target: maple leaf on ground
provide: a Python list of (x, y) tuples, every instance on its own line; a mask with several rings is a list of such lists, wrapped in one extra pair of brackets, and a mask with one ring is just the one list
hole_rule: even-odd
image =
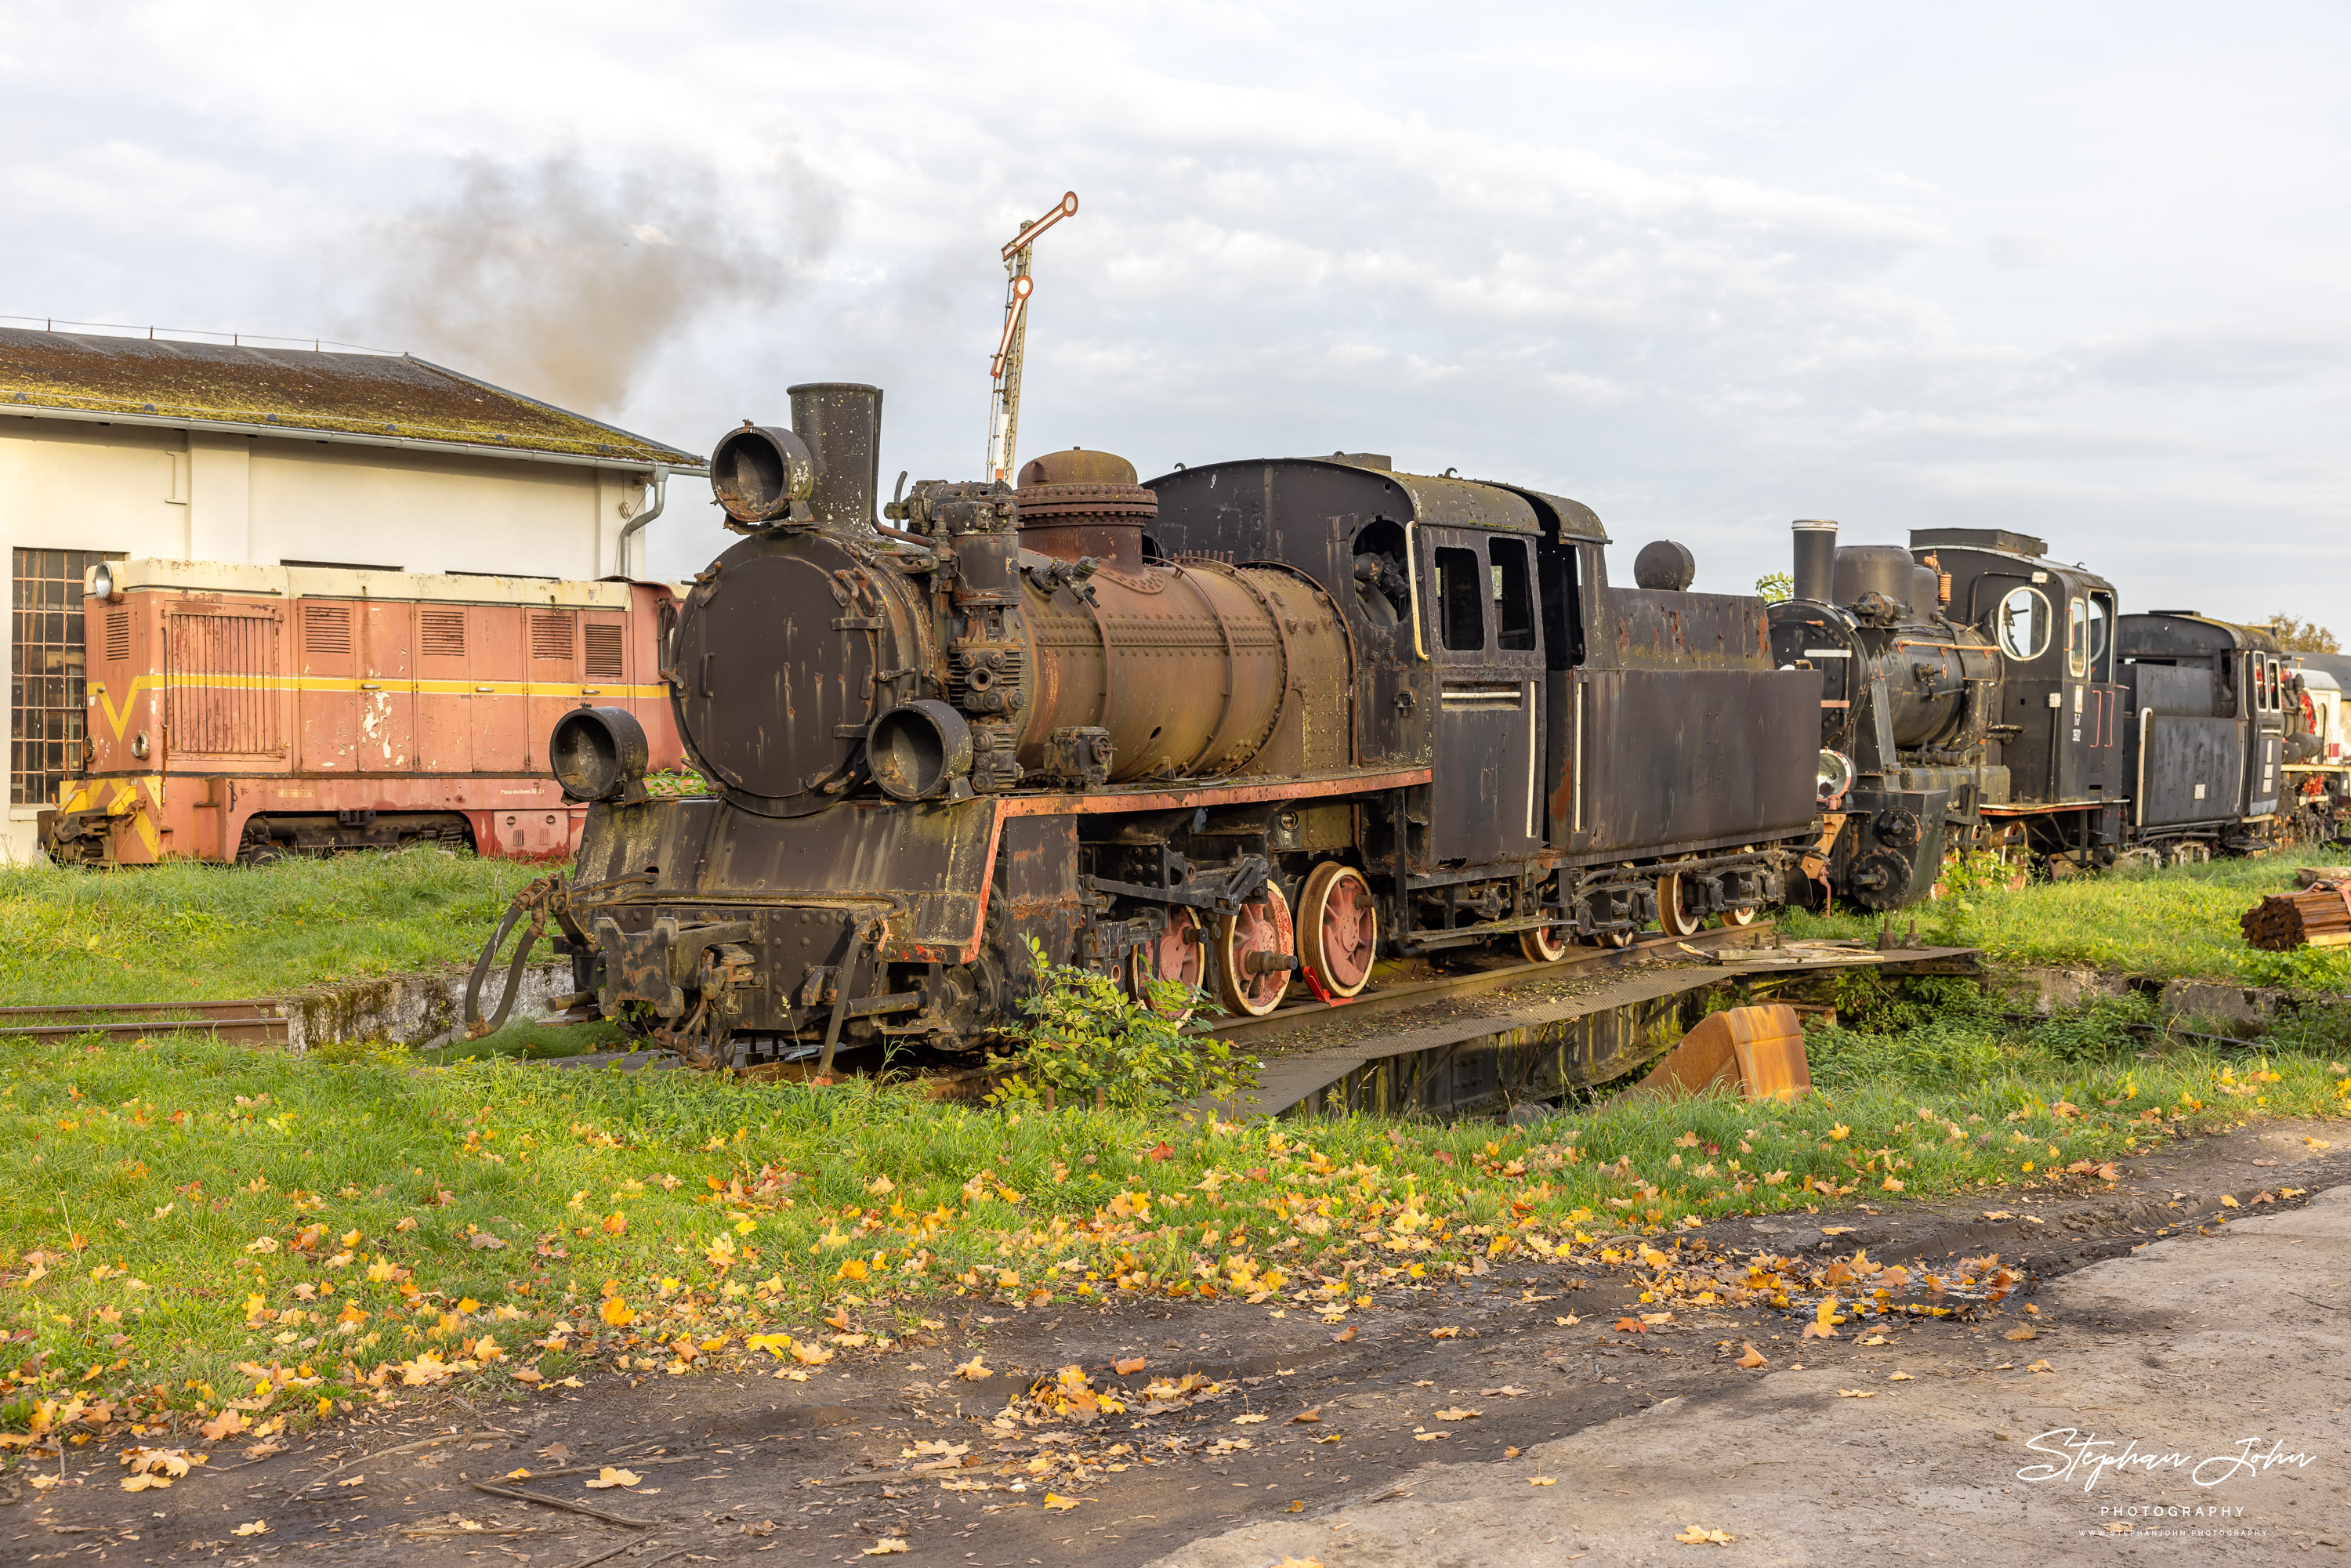
[(1735, 1364), (1747, 1369), (1760, 1368), (1768, 1364), (1768, 1359), (1763, 1355), (1749, 1342), (1742, 1341), (1742, 1354), (1735, 1359)]
[(2044, 1359), (2038, 1359), (2024, 1369), (2029, 1373), (2053, 1373), (2055, 1369)]
[(2007, 1332), (2003, 1337), (2007, 1340), (2014, 1342), (2029, 1341), (2038, 1337), (2038, 1331), (2029, 1326), (2023, 1326)]
[(1648, 1328), (1636, 1317), (1625, 1317), (1618, 1320), (1614, 1325), (1615, 1332), (1637, 1333), (1646, 1333)]
[(1679, 1542), (1690, 1544), (1710, 1544), (1728, 1545), (1737, 1539), (1733, 1534), (1718, 1530), (1709, 1530), (1703, 1526), (1693, 1523), (1673, 1538)]
[(1299, 1413), (1290, 1417), (1290, 1424), (1313, 1424), (1322, 1422), (1321, 1407), (1317, 1406)]
[(631, 1470), (609, 1466), (601, 1467), (597, 1477), (584, 1483), (590, 1490), (601, 1490), (613, 1488), (632, 1488), (641, 1484), (642, 1477)]
[(1147, 1365), (1146, 1358), (1137, 1357), (1113, 1361), (1113, 1369), (1118, 1375), (1124, 1376), (1133, 1375), (1145, 1370)]
[(1061, 1497), (1049, 1491), (1042, 1505), (1047, 1511), (1064, 1511), (1075, 1509), (1083, 1500)]
[(953, 1368), (956, 1376), (972, 1381), (985, 1380), (995, 1375), (991, 1369), (986, 1367), (980, 1356), (976, 1355), (970, 1360)]
[(1435, 1412), (1435, 1418), (1445, 1421), (1454, 1422), (1475, 1418), (1482, 1415), (1481, 1411), (1461, 1407), (1453, 1407)]
[(1550, 1477), (1534, 1477), (1530, 1479), (1530, 1485), (1547, 1486), (1556, 1484), (1556, 1479)]
[(1530, 1392), (1526, 1389), (1516, 1385), (1506, 1385), (1498, 1387), (1480, 1389), (1480, 1394), (1484, 1396), (1523, 1397)]
[(1840, 1388), (1837, 1392), (1839, 1396), (1843, 1397), (1867, 1398), (1876, 1396), (1875, 1391)]
[(1834, 1295), (1823, 1299), (1816, 1309), (1815, 1321), (1803, 1328), (1801, 1338), (1829, 1338), (1839, 1337), (1834, 1324), (1841, 1320), (1836, 1313), (1837, 1301)]
[(265, 1521), (256, 1521), (234, 1527), (231, 1533), (236, 1536), (256, 1536), (269, 1533), (271, 1528)]
[(861, 1555), (883, 1555), (903, 1553), (911, 1550), (908, 1542), (900, 1538), (883, 1537), (879, 1539), (873, 1546), (862, 1549)]

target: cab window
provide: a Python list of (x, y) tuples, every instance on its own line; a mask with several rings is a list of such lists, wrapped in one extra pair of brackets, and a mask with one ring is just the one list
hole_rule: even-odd
[(1525, 542), (1518, 539), (1494, 538), (1489, 544), (1490, 583), (1498, 646), (1503, 650), (1530, 651), (1537, 645), (1531, 580)]
[(2069, 674), (2078, 678), (2086, 675), (2088, 665), (2089, 630), (2086, 605), (2081, 598), (2069, 600), (2067, 660)]
[(1445, 648), (1455, 651), (1478, 651), (1486, 647), (1483, 602), (1488, 591), (1486, 575), (1473, 549), (1440, 547), (1434, 551), (1437, 587), (1437, 614), (1440, 642)]

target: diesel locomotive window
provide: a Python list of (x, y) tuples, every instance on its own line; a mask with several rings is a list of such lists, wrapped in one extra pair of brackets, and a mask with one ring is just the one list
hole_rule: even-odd
[(1503, 650), (1530, 651), (1536, 646), (1534, 615), (1526, 546), (1522, 540), (1496, 538), (1489, 542), (1491, 584), (1498, 646)]
[(2086, 675), (2088, 665), (2088, 619), (2085, 600), (2076, 598), (2069, 601), (2067, 659), (2069, 674), (2078, 678)]
[(1445, 648), (1455, 651), (1479, 651), (1486, 646), (1482, 603), (1486, 591), (1485, 574), (1473, 550), (1441, 547), (1433, 552), (1437, 576), (1440, 641)]
[(2038, 589), (2021, 585), (2004, 597), (1995, 614), (1997, 638), (2004, 653), (2020, 662), (2036, 659), (2047, 649), (2053, 628), (2053, 612), (2047, 599)]

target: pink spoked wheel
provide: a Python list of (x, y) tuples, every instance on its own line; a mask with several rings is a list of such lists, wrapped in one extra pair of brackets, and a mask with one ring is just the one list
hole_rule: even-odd
[(1529, 962), (1548, 964), (1561, 962), (1571, 950), (1572, 945), (1555, 925), (1521, 931), (1519, 940), (1522, 954)]
[(1365, 877), (1354, 868), (1332, 861), (1315, 867), (1301, 891), (1296, 925), (1301, 939), (1301, 962), (1316, 985), (1332, 998), (1344, 998), (1357, 996), (1367, 984), (1379, 950), (1376, 904)]
[[(1175, 982), (1196, 988), (1203, 984), (1207, 967), (1207, 950), (1196, 915), (1189, 906), (1170, 906), (1167, 928), (1158, 938), (1134, 950), (1129, 960), (1128, 987), (1131, 996), (1150, 1005), (1149, 981)], [(1172, 1015), (1179, 1022), (1188, 1019), (1194, 1009), (1186, 1006)]]
[[(1296, 954), (1294, 927), (1289, 904), (1278, 886), (1269, 881), (1260, 892), (1219, 923), (1216, 948), (1217, 993), (1228, 1009), (1241, 1016), (1262, 1017), (1279, 1006), (1289, 986), (1290, 973), (1288, 963)], [(1276, 967), (1269, 962), (1278, 957), (1286, 961)]]

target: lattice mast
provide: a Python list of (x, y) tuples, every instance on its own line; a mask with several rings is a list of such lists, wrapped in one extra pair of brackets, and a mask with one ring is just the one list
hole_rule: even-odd
[(991, 361), (992, 391), (986, 471), (994, 481), (1010, 482), (1014, 470), (1019, 405), (1026, 329), (1027, 306), (1034, 287), (1030, 275), (1031, 252), (1035, 240), (1053, 225), (1078, 211), (1079, 198), (1071, 191), (1046, 214), (1023, 227), (1001, 250), (1008, 276), (1003, 329), (997, 352)]

